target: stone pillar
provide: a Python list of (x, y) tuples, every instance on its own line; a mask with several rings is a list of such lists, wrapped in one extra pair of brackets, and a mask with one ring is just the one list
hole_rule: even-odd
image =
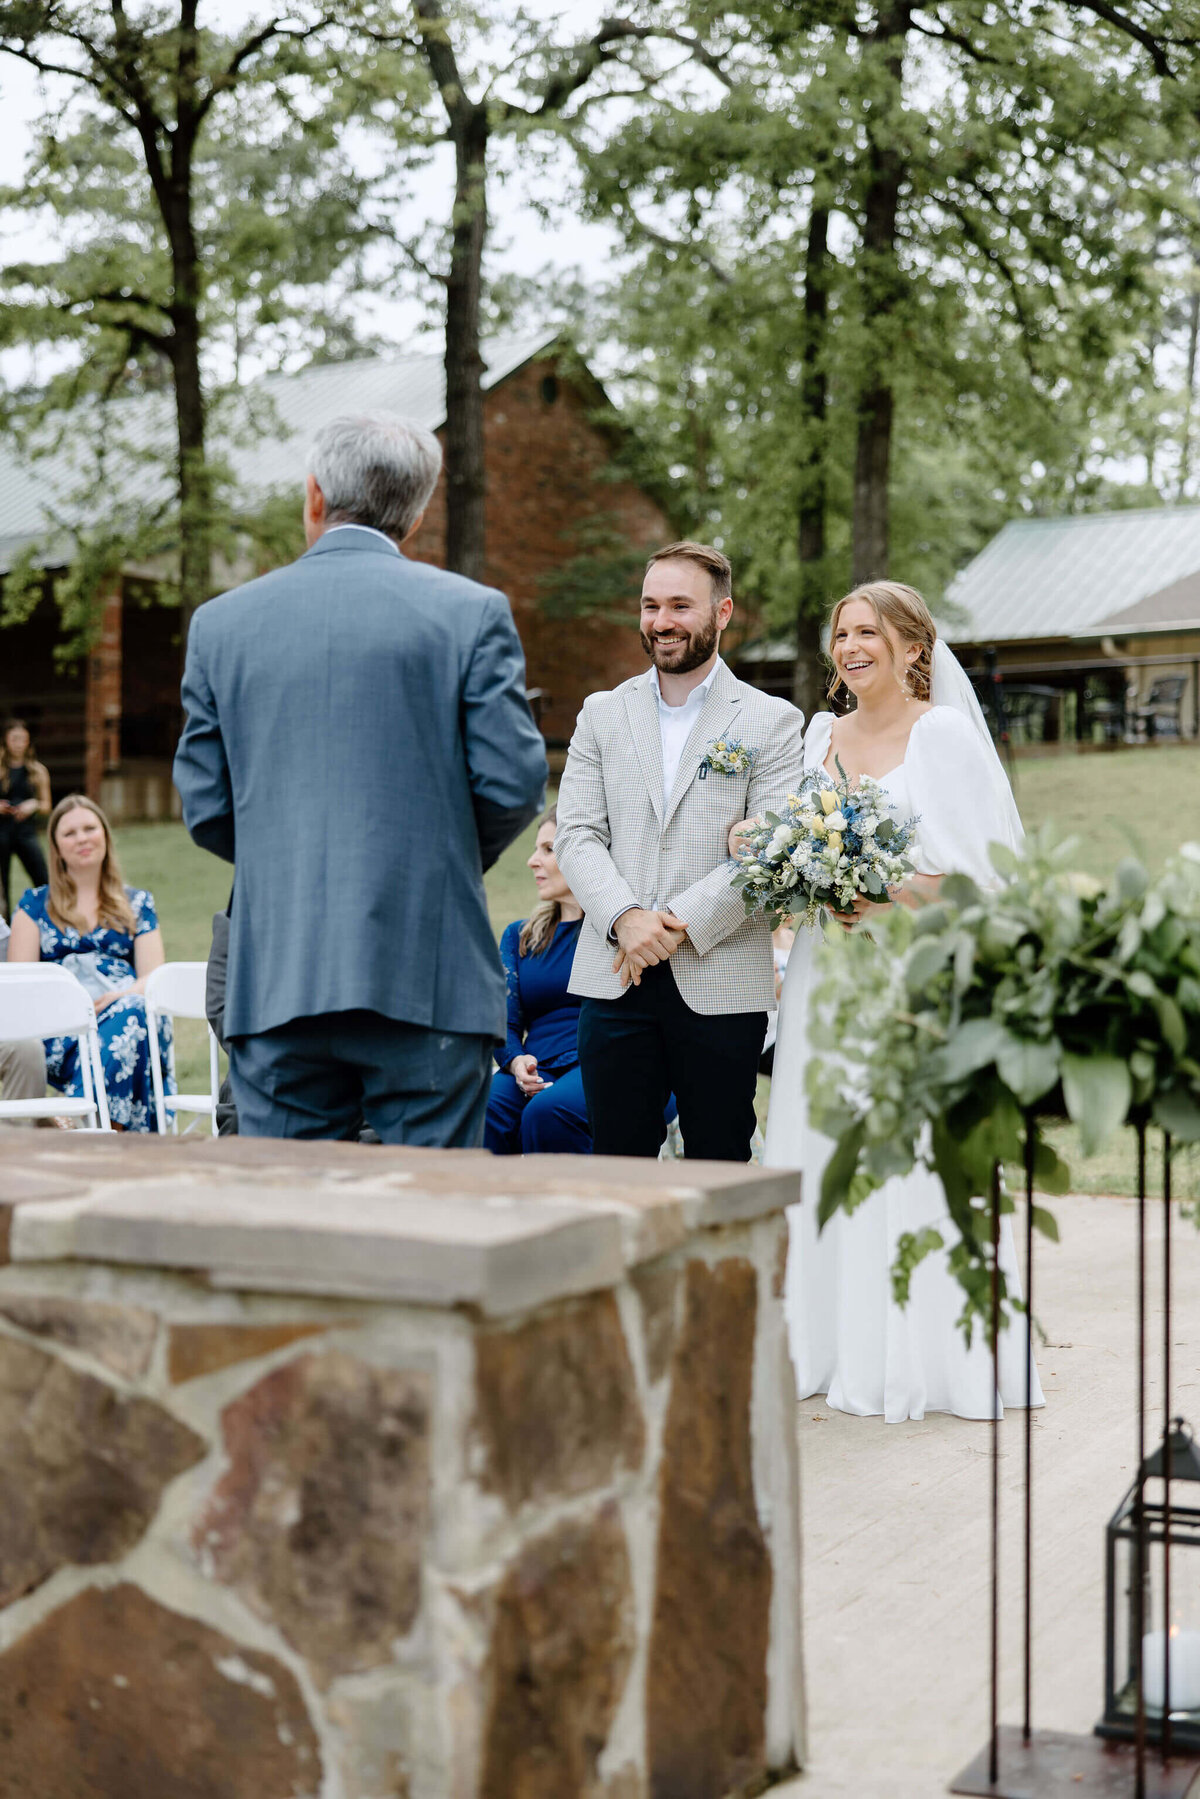
[(168, 1141), (0, 1132), (0, 1799), (83, 1792), (100, 1799), (600, 1799), (717, 1799), (758, 1792), (798, 1769), (803, 1747), (795, 1403), (781, 1307), (787, 1205), (797, 1177), (748, 1168), (239, 1141)]

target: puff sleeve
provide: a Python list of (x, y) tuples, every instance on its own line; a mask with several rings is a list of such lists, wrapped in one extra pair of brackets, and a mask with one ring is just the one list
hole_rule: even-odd
[(913, 812), (918, 818), (914, 863), (920, 872), (934, 875), (965, 873), (981, 885), (994, 885), (997, 877), (989, 856), (990, 845), (998, 842), (1018, 854), (1023, 850), (1024, 836), (1004, 769), (972, 723), (953, 707), (935, 706), (914, 724), (904, 765)]

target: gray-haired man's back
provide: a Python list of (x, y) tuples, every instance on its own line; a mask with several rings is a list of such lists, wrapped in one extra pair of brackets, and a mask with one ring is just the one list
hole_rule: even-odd
[[(504, 1036), (504, 990), (481, 873), (535, 815), (547, 774), (543, 744), (523, 697), (525, 662), (504, 595), (407, 558), (380, 532), (354, 525), (327, 529), (300, 561), (207, 603), (192, 619), (183, 692), (187, 721), (174, 768), (189, 831), (199, 844), (236, 863), (225, 1022), (236, 1056), (238, 1042), (302, 1022), (359, 1011), (423, 1030), (491, 1038)], [(296, 1129), (294, 1134), (342, 1134), (340, 1130)]]

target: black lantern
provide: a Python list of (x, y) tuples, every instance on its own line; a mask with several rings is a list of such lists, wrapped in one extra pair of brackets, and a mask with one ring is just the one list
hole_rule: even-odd
[(1102, 1737), (1133, 1742), (1137, 1740), (1139, 1670), (1143, 1696), (1145, 1740), (1183, 1751), (1200, 1749), (1200, 1448), (1182, 1419), (1176, 1418), (1169, 1433), (1167, 1456), (1162, 1441), (1142, 1463), (1138, 1475), (1106, 1528), (1106, 1665), (1104, 1714), (1095, 1731)]

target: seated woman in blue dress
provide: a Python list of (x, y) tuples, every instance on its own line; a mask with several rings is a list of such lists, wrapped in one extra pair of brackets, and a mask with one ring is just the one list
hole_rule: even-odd
[[(144, 997), (146, 979), (166, 958), (151, 894), (124, 885), (104, 812), (82, 795), (68, 795), (55, 808), (48, 827), (49, 883), (26, 891), (13, 918), (8, 961), (54, 961), (71, 969), (92, 997), (98, 1018), (101, 1055), (111, 1120), (116, 1129), (137, 1132), (156, 1131)], [(65, 1095), (82, 1097), (78, 1039), (54, 1039), (45, 1043), (48, 1082)], [(160, 1023), (160, 1045), (166, 1079), (171, 1024)]]
[(557, 815), (553, 807), (539, 822), (535, 848), (528, 861), (538, 888), (539, 902), (528, 919), (510, 924), (503, 933), (499, 950), (507, 975), (508, 1033), (505, 1045), (495, 1053), (501, 1070), (494, 1075), (485, 1123), (484, 1146), (497, 1154), (551, 1152), (591, 1153), (592, 1146), (577, 1052), (580, 999), (568, 992), (568, 983), (583, 912), (558, 868), (553, 849)]

